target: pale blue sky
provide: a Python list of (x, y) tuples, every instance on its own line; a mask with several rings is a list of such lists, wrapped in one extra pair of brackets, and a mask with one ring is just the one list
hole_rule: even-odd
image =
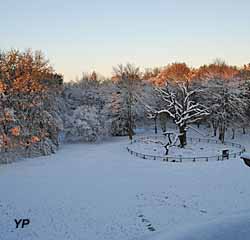
[(94, 69), (105, 75), (111, 75), (112, 66), (121, 63), (131, 62), (143, 67), (162, 66), (175, 61), (185, 61), (192, 66), (208, 63), (219, 57), (225, 59), (228, 63), (239, 65), (250, 62), (250, 0), (150, 0), (128, 0), (124, 1), (112, 0), (81, 0), (0, 0), (0, 48), (6, 50), (12, 48), (42, 50), (50, 60), (56, 70), (64, 74), (66, 80), (74, 79), (84, 71), (89, 72)]

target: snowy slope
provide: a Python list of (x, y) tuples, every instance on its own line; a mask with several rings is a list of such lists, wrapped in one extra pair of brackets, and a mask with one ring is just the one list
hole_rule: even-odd
[[(144, 160), (131, 156), (126, 152), (125, 147), (128, 142), (126, 138), (115, 138), (108, 142), (100, 144), (85, 144), (65, 145), (56, 155), (31, 159), (8, 165), (0, 165), (0, 239), (7, 240), (79, 240), (112, 240), (153, 239), (158, 236), (162, 240), (171, 232), (172, 236), (184, 232), (191, 226), (198, 226), (212, 222), (222, 218), (226, 221), (233, 221), (233, 216), (250, 210), (249, 202), (250, 196), (250, 170), (238, 159), (230, 161), (188, 163), (181, 164)], [(14, 218), (30, 218), (31, 224), (23, 229), (15, 229)], [(248, 135), (241, 138), (241, 142), (249, 142), (250, 136)]]

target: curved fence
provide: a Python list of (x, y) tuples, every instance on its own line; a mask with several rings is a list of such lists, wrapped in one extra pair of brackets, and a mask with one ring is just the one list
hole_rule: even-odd
[[(167, 155), (163, 156), (159, 156), (141, 153), (133, 150), (128, 147), (127, 146), (127, 150), (130, 154), (143, 159), (156, 160), (164, 161), (169, 162), (183, 162), (210, 161), (220, 161), (227, 160), (231, 158), (235, 158), (245, 152), (245, 147), (242, 145), (237, 143), (226, 141), (222, 143), (225, 144), (225, 148), (228, 146), (234, 147), (238, 149), (238, 151), (234, 151), (230, 153), (225, 157), (223, 154), (219, 155), (200, 157), (201, 156), (195, 157), (191, 157), (173, 156), (169, 156)], [(199, 142), (215, 144), (221, 144), (221, 141), (212, 139), (194, 138), (188, 137), (187, 140), (192, 143), (193, 142)], [(153, 140), (151, 139), (159, 140), (159, 137), (161, 137), (161, 139), (166, 139), (165, 137), (161, 136), (155, 136), (147, 136), (137, 139), (133, 140), (131, 144), (138, 142), (142, 142), (146, 140)]]

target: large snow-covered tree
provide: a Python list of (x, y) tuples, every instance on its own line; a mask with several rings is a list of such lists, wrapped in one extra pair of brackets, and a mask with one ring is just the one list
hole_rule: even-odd
[[(51, 109), (55, 102), (54, 100), (62, 85), (62, 76), (56, 74), (41, 52), (33, 52), (29, 50), (22, 52), (15, 50), (0, 53), (0, 56), (0, 128), (1, 148), (5, 152), (14, 151), (18, 151), (26, 155), (32, 155), (33, 150), (37, 150), (38, 154), (43, 154), (43, 146), (47, 145), (48, 141), (51, 141), (51, 151), (57, 145), (56, 140), (59, 128), (53, 124), (57, 122), (53, 116)], [(50, 114), (50, 120), (47, 118)]]
[(139, 89), (138, 87), (140, 84), (141, 76), (140, 69), (131, 64), (124, 65), (126, 66), (120, 65), (114, 68), (115, 82), (115, 92), (112, 93), (113, 97), (112, 102), (112, 116), (113, 120), (112, 125), (112, 135), (128, 135), (131, 140), (134, 134), (135, 122), (135, 114), (136, 116), (135, 106), (137, 101), (136, 98), (136, 93)]
[(227, 81), (224, 79), (218, 79), (214, 78), (205, 82), (202, 86), (204, 95), (200, 97), (208, 107), (211, 113), (207, 120), (212, 124), (215, 137), (217, 134), (217, 130), (219, 133), (219, 139), (224, 142), (227, 128), (231, 128), (233, 132), (233, 139), (234, 137), (235, 129), (244, 126), (246, 122), (247, 118), (246, 112), (247, 108), (247, 98), (246, 91), (242, 85), (236, 81)]
[(173, 87), (169, 84), (164, 88), (156, 88), (157, 92), (158, 91), (165, 103), (165, 107), (163, 109), (155, 111), (154, 110), (155, 114), (159, 114), (166, 113), (173, 119), (175, 124), (179, 127), (179, 133), (180, 147), (184, 147), (187, 143), (186, 133), (188, 128), (190, 124), (197, 122), (209, 115), (209, 111), (205, 106), (198, 102), (194, 100), (194, 96), (199, 90), (190, 90), (188, 81), (186, 81), (182, 83), (177, 83), (177, 87)]

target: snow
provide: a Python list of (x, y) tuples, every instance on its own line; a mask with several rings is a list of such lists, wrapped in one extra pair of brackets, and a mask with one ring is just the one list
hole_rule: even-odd
[(178, 95), (176, 91), (167, 86), (167, 88), (166, 89), (158, 88), (155, 90), (161, 95), (163, 100), (165, 101), (166, 105), (163, 109), (157, 111), (156, 110), (157, 114), (166, 113), (172, 118), (179, 127), (186, 126), (191, 124), (197, 122), (203, 118), (204, 118), (210, 114), (207, 108), (203, 105), (199, 103), (197, 103), (190, 97), (196, 93), (200, 92), (200, 90), (191, 91), (188, 87), (188, 82), (180, 84), (177, 84), (178, 88), (182, 93), (182, 95)]
[(149, 238), (146, 237), (145, 240), (149, 239), (152, 240), (165, 240), (169, 239), (180, 240), (221, 240), (234, 240), (238, 239), (243, 240), (249, 240), (250, 232), (249, 226), (250, 222), (250, 211), (248, 214), (244, 213), (227, 217), (217, 219), (204, 224), (199, 224), (195, 226), (191, 226), (185, 227), (178, 232), (173, 231), (167, 232), (161, 232)]
[[(198, 142), (198, 139), (194, 139), (191, 143), (188, 143), (185, 147), (185, 148), (180, 149), (179, 147), (175, 146), (170, 147), (168, 156), (171, 157), (184, 157), (188, 158), (197, 157), (210, 157), (221, 156), (222, 154), (222, 150), (226, 150), (225, 149), (229, 150), (229, 154), (237, 152), (240, 152), (241, 149), (225, 144), (206, 143), (202, 142)], [(149, 139), (141, 141), (140, 140), (132, 144), (133, 145), (129, 144), (128, 147), (132, 150), (139, 153), (156, 156), (164, 157), (166, 152), (165, 147), (164, 149), (163, 143), (167, 143), (168, 141), (166, 137), (164, 140), (164, 137), (157, 139), (159, 140), (154, 140), (152, 135)]]
[[(199, 239), (191, 236), (187, 238), (183, 235), (203, 233), (207, 235), (202, 240), (211, 239), (206, 238), (213, 229), (215, 234), (225, 233), (227, 237), (214, 239), (230, 239), (229, 231), (236, 233), (249, 234), (250, 210), (249, 204), (250, 194), (249, 182), (250, 178), (250, 171), (240, 160), (201, 162), (181, 164), (144, 160), (135, 157), (127, 153), (125, 148), (129, 140), (125, 137), (116, 137), (104, 143), (96, 144), (72, 144), (66, 145), (55, 155), (26, 160), (7, 165), (0, 165), (0, 239), (9, 240), (53, 240), (57, 239), (66, 240), (136, 240), (149, 239), (155, 240), (180, 239)], [(29, 218), (32, 223), (23, 229), (16, 229), (14, 219)], [(250, 150), (249, 135), (243, 135), (238, 141), (247, 146), (247, 150)], [(230, 238), (243, 240), (245, 238)], [(221, 223), (218, 227), (217, 220)]]
[(250, 159), (250, 152), (246, 152), (242, 154), (241, 157), (241, 158)]

